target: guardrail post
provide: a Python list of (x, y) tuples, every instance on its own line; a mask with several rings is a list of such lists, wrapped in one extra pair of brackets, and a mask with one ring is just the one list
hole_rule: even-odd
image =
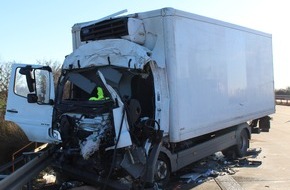
[[(25, 164), (27, 164), (30, 160), (31, 162), (32, 157), (31, 159), (31, 153), (29, 152), (25, 152), (23, 153), (24, 159)], [(27, 190), (32, 190), (32, 181), (31, 180), (27, 182)]]
[[(32, 160), (34, 158), (39, 155), (41, 154), (38, 152), (23, 152), (24, 160), (25, 164), (26, 164)], [(29, 180), (27, 183), (27, 190), (33, 190), (32, 181), (33, 180)]]

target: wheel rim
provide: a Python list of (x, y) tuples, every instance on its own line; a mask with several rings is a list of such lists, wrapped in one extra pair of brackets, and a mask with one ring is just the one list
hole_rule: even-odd
[(156, 176), (157, 180), (162, 180), (166, 178), (168, 173), (168, 169), (167, 165), (164, 161), (160, 160), (157, 161), (156, 172)]

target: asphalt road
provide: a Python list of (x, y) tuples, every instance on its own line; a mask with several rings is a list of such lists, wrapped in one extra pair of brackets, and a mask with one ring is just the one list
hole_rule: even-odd
[[(250, 148), (255, 149), (261, 149), (262, 151), (255, 157), (249, 158), (250, 160), (255, 161), (262, 162), (262, 164), (257, 166), (242, 167), (238, 167), (234, 168), (237, 172), (233, 175), (229, 176), (229, 179), (234, 179), (235, 185), (239, 185), (240, 189), (251, 190), (290, 190), (290, 107), (286, 106), (276, 106), (276, 113), (272, 115), (271, 128), (269, 133), (252, 134), (252, 139), (250, 144)], [(221, 185), (218, 185), (218, 181), (213, 179), (207, 182), (201, 184), (191, 189), (198, 190), (214, 190), (237, 189), (232, 186), (225, 187), (221, 187)]]

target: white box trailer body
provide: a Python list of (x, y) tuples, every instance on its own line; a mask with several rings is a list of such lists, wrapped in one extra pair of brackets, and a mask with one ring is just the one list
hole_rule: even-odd
[[(131, 15), (131, 17), (142, 20), (145, 28), (145, 38), (143, 46), (152, 51), (151, 59), (155, 61), (159, 67), (164, 68), (168, 84), (169, 93), (164, 95), (161, 109), (162, 111), (161, 127), (165, 132), (169, 131), (170, 142), (178, 142), (232, 126), (271, 114), (275, 112), (274, 95), (274, 89), (272, 47), (272, 39), (271, 35), (262, 32), (217, 20), (170, 8), (163, 9)], [(169, 101), (169, 113), (166, 112), (167, 107), (166, 102)], [(74, 36), (75, 44), (81, 44)], [(167, 90), (165, 86), (162, 91)]]
[(169, 93), (169, 134), (171, 142), (177, 142), (181, 141), (232, 126), (257, 118), (274, 113), (275, 109), (274, 98), (274, 86), (272, 56), (272, 42), (271, 35), (250, 29), (204, 17), (172, 9), (164, 9), (137, 15), (142, 19), (149, 39), (151, 34), (155, 34), (158, 39), (155, 46), (152, 50), (152, 59), (156, 61), (158, 65), (165, 67), (168, 81)]
[[(113, 176), (119, 178), (129, 174), (136, 184), (168, 180), (170, 173), (217, 151), (231, 152), (233, 148), (238, 155), (243, 156), (248, 148), (251, 131), (247, 122), (258, 119), (268, 122), (266, 116), (275, 112), (273, 69), (272, 60), (272, 44), (271, 35), (243, 27), (170, 8), (111, 18), (111, 16), (95, 21), (73, 25), (73, 52), (65, 58), (55, 95), (52, 72), (49, 67), (18, 64), (13, 66), (11, 77), (5, 118), (18, 124), (23, 130), (31, 141), (57, 143), (61, 145), (55, 157), (63, 170), (92, 184), (89, 174), (77, 172), (85, 166), (94, 163), (94, 171), (87, 170), (100, 183), (108, 184), (108, 180), (115, 172), (122, 176)], [(62, 159), (75, 160), (66, 168), (67, 161)]]

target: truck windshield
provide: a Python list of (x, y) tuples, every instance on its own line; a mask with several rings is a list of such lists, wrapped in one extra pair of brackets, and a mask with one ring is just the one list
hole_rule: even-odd
[(101, 79), (98, 73), (98, 69), (87, 69), (85, 70), (81, 70), (69, 72), (65, 74), (59, 84), (60, 91), (58, 92), (60, 93), (58, 97), (61, 101), (88, 101), (109, 100), (110, 98), (110, 94)]

